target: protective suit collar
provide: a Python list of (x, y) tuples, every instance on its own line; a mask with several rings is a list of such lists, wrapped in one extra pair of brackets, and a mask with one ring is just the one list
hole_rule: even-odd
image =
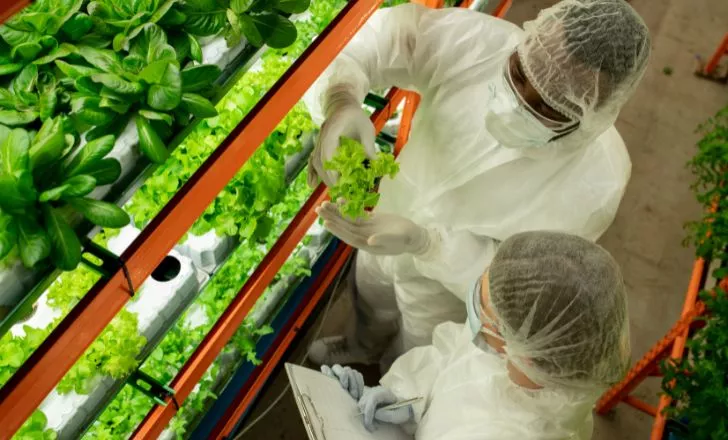
[(411, 427), (417, 440), (432, 440), (476, 438), (485, 440), (566, 439), (588, 440), (592, 429), (591, 410), (601, 390), (588, 393), (565, 390), (528, 390), (513, 383), (508, 376), (505, 359), (482, 351), (472, 344), (470, 328), (450, 322), (437, 327), (433, 335), (433, 345), (414, 349), (399, 358), (380, 382), (401, 397), (427, 396), (426, 402), (414, 406), (417, 424)]

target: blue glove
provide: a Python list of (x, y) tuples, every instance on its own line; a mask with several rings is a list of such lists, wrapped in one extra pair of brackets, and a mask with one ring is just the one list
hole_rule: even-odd
[(379, 409), (380, 407), (396, 403), (399, 399), (394, 394), (391, 390), (382, 386), (378, 386), (373, 388), (367, 388), (358, 403), (359, 408), (362, 412), (364, 416), (363, 422), (365, 427), (369, 432), (375, 430), (374, 420), (385, 423), (400, 425), (412, 421), (414, 418), (413, 406), (409, 405), (391, 410)]
[(321, 373), (338, 380), (343, 388), (357, 401), (361, 398), (364, 390), (364, 382), (363, 375), (359, 372), (349, 367), (343, 367), (337, 364), (331, 367), (324, 365), (321, 366)]

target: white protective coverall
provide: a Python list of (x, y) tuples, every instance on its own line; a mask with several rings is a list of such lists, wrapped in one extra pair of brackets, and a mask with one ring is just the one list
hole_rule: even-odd
[[(629, 325), (626, 288), (619, 266), (607, 251), (584, 238), (552, 231), (532, 231), (513, 235), (502, 243), (487, 272), (475, 282), (466, 301), (468, 324), (444, 323), (435, 328), (432, 345), (415, 348), (398, 358), (376, 387), (363, 390), (361, 373), (337, 367), (321, 370), (338, 380), (357, 401), (366, 427), (376, 428), (379, 423), (400, 425), (419, 440), (539, 440), (589, 439), (591, 435), (591, 408), (601, 393), (624, 377), (630, 362)], [(408, 407), (387, 410), (385, 405), (413, 398), (424, 398)]]
[(467, 439), (490, 440), (543, 440), (590, 439), (592, 430), (592, 407), (600, 394), (566, 390), (529, 390), (516, 385), (509, 379), (504, 358), (494, 353), (487, 353), (473, 345), (471, 332), (466, 326), (449, 322), (439, 325), (434, 332), (432, 345), (416, 348), (398, 358), (380, 382), (401, 399), (424, 396), (425, 400), (413, 406), (415, 421), (402, 427), (420, 440), (460, 440)]
[[(425, 255), (376, 256), (359, 251), (356, 263), (357, 343), (371, 350), (387, 345), (399, 328), (400, 336), (392, 347), (393, 355), (430, 342), (434, 327), (445, 320), (464, 322), (463, 300), (472, 280), (488, 265), (500, 242), (516, 232), (539, 229), (559, 230), (596, 240), (612, 222), (630, 176), (631, 164), (624, 143), (612, 123), (645, 69), (646, 55), (635, 61), (634, 74), (597, 109), (595, 91), (581, 102), (572, 98), (564, 105), (557, 106), (557, 93), (587, 95), (586, 91), (559, 82), (561, 75), (580, 74), (575, 66), (569, 71), (545, 72), (548, 66), (529, 53), (537, 44), (521, 44), (518, 50), (530, 81), (539, 76), (549, 77), (558, 93), (546, 84), (536, 88), (552, 107), (567, 115), (579, 118), (578, 130), (539, 149), (516, 149), (500, 144), (485, 128), (486, 109), (495, 83), (502, 80), (507, 59), (528, 35), (552, 31), (566, 24), (542, 14), (526, 32), (506, 21), (466, 9), (429, 9), (414, 3), (377, 11), (309, 91), (305, 99), (317, 123), (323, 122), (323, 97), (330, 87), (342, 84), (350, 85), (360, 102), (369, 90), (394, 86), (418, 92), (422, 98), (414, 119), (410, 139), (399, 158), (400, 172), (394, 179), (383, 179), (380, 188), (381, 198), (375, 212), (398, 214), (440, 234), (441, 246)], [(530, 66), (524, 56), (531, 56), (534, 61)], [(549, 42), (538, 41), (541, 49)]]

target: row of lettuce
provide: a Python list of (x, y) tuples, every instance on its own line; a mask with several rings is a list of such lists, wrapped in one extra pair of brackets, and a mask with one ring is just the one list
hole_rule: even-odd
[(113, 205), (89, 197), (96, 187), (113, 183), (122, 174), (119, 160), (108, 157), (117, 137), (130, 121), (135, 122), (139, 151), (152, 162), (163, 163), (169, 155), (167, 142), (194, 118), (214, 117), (218, 112), (209, 99), (215, 92), (213, 84), (221, 72), (217, 66), (203, 64), (202, 40), (224, 36), (230, 46), (239, 44), (242, 39), (255, 46), (288, 47), (296, 41), (297, 30), (287, 15), (305, 12), (310, 0), (38, 0), (0, 26), (0, 118), (0, 259), (5, 267), (18, 259), (28, 268), (49, 264), (64, 270), (72, 270), (80, 263), (82, 246), (72, 227), (81, 215), (98, 226), (116, 228), (129, 223), (129, 216)]
[[(675, 438), (706, 439), (728, 438), (728, 427), (725, 416), (728, 412), (728, 311), (728, 293), (719, 286), (701, 292), (700, 297), (707, 306), (708, 314), (701, 319), (704, 326), (695, 332), (686, 345), (689, 353), (680, 362), (666, 361), (663, 365), (663, 392), (674, 399), (675, 404), (666, 410), (676, 424), (671, 426), (682, 435)], [(703, 136), (697, 146), (697, 152), (688, 165), (696, 177), (692, 187), (698, 200), (705, 210), (704, 218), (687, 224), (688, 236), (685, 243), (695, 246), (698, 257), (721, 263), (711, 274), (717, 281), (728, 278), (728, 268), (725, 263), (728, 259), (728, 190), (725, 184), (728, 180), (728, 106), (699, 128)]]
[[(285, 168), (286, 159), (302, 149), (302, 135), (312, 131), (315, 127), (304, 107), (298, 103), (197, 221), (191, 231), (198, 235), (214, 229), (218, 235), (239, 237), (242, 242), (210, 281), (189, 310), (202, 309), (208, 318), (204, 324), (195, 324), (183, 314), (140, 368), (162, 382), (169, 382), (245, 282), (248, 273), (253, 270), (310, 194), (304, 176), (297, 177), (289, 187), (286, 183)], [(297, 40), (284, 49), (269, 49), (264, 53), (259, 67), (246, 72), (216, 106), (216, 115), (200, 122), (136, 192), (125, 208), (136, 226), (142, 229), (186, 181), (338, 12), (344, 1), (314, 0), (307, 18), (295, 22)], [(139, 366), (139, 356), (147, 341), (139, 332), (136, 315), (125, 309), (117, 315), (57, 386), (57, 392), (87, 394), (96, 383), (93, 379), (99, 374), (121, 380)], [(64, 273), (49, 287), (47, 304), (63, 313), (50, 325), (41, 329), (24, 326), (25, 336), (17, 336), (8, 331), (0, 340), (0, 385), (4, 384), (52, 330), (98, 280), (99, 275), (82, 265), (72, 271)], [(126, 385), (86, 433), (87, 438), (123, 438), (129, 434), (152, 406), (152, 399)], [(183, 436), (190, 419), (210, 397), (209, 387), (219, 368), (216, 363), (207, 373), (197, 390), (185, 403), (171, 425), (179, 436)], [(246, 321), (226, 349), (255, 363), (254, 340), (269, 330)], [(46, 426), (46, 416), (37, 410), (16, 435), (20, 439), (55, 438), (57, 434)], [(293, 257), (285, 264), (278, 277), (306, 272), (308, 262), (299, 257)], [(106, 228), (93, 239), (104, 246), (119, 230)], [(138, 33), (143, 36), (147, 26)]]

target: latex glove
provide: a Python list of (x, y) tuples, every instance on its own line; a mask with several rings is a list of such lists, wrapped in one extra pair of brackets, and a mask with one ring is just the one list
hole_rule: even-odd
[(363, 376), (360, 372), (349, 367), (343, 367), (337, 364), (332, 367), (324, 365), (321, 366), (321, 371), (322, 373), (339, 381), (342, 387), (357, 401), (361, 398), (364, 391), (364, 381)]
[(436, 242), (436, 236), (433, 231), (422, 227), (407, 219), (398, 215), (382, 213), (371, 213), (368, 218), (353, 220), (348, 219), (341, 214), (337, 205), (329, 202), (324, 202), (316, 211), (324, 221), (324, 226), (333, 234), (351, 246), (376, 255), (398, 255), (406, 253), (421, 255), (429, 252)]
[(361, 103), (355, 97), (349, 85), (334, 86), (326, 93), (325, 104), (325, 112), (326, 118), (322, 126), (313, 151), (309, 158), (307, 180), (308, 185), (313, 188), (317, 186), (320, 180), (330, 187), (338, 180), (338, 173), (324, 169), (324, 164), (333, 158), (340, 143), (340, 137), (345, 136), (358, 141), (364, 146), (367, 156), (371, 159), (375, 159), (377, 151), (375, 144), (375, 129), (369, 117), (362, 107)]
[(373, 432), (375, 426), (374, 421), (399, 425), (407, 423), (414, 419), (414, 412), (412, 406), (410, 405), (390, 410), (380, 409), (380, 407), (396, 403), (399, 400), (390, 389), (381, 386), (368, 388), (358, 403), (358, 407), (363, 414), (363, 422), (366, 429)]

